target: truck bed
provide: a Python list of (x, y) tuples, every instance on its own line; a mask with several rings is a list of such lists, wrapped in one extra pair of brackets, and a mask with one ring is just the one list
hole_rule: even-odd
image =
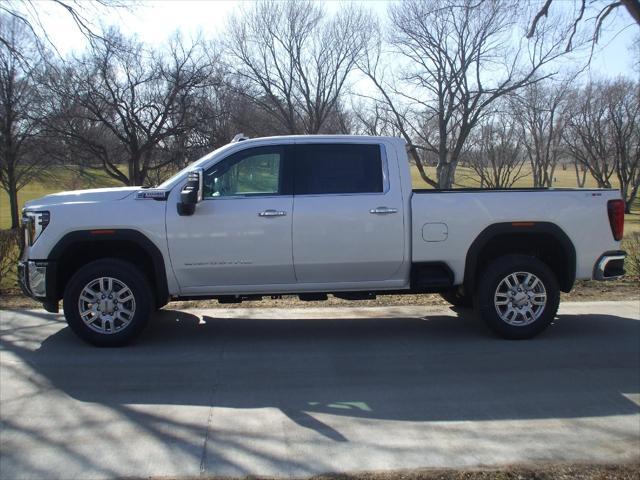
[(541, 223), (554, 223), (568, 236), (578, 253), (576, 279), (592, 279), (593, 266), (603, 251), (603, 245), (614, 244), (607, 214), (607, 200), (618, 198), (618, 192), (612, 189), (532, 188), (490, 190), (472, 188), (444, 190), (415, 189), (411, 198), (412, 222), (412, 257), (414, 262), (445, 262), (453, 271), (456, 284), (462, 283), (466, 255), (472, 243), (488, 225), (503, 223), (522, 225)]

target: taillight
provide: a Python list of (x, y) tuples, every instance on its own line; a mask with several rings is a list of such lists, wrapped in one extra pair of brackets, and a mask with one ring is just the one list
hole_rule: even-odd
[(620, 199), (614, 200), (609, 200), (607, 204), (608, 215), (611, 229), (613, 236), (616, 241), (620, 241), (623, 237), (624, 223), (624, 217), (625, 205), (624, 201)]

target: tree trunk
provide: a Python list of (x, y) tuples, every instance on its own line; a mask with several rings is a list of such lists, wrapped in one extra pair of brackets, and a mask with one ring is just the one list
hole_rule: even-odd
[(534, 188), (538, 188), (542, 186), (541, 172), (539, 166), (540, 161), (536, 153), (536, 158), (530, 161), (532, 173), (533, 185)]
[(141, 155), (137, 153), (133, 154), (129, 160), (128, 169), (129, 175), (129, 186), (135, 186), (142, 185), (141, 171), (140, 166)]
[(14, 183), (9, 185), (9, 189), (8, 193), (11, 217), (11, 229), (15, 229), (19, 227), (20, 216), (19, 216), (18, 191)]
[(421, 159), (415, 147), (411, 145), (408, 150), (408, 153), (413, 160), (418, 170), (423, 181), (429, 185), (434, 188), (438, 188), (437, 181), (432, 180), (427, 174)]
[(439, 163), (436, 169), (437, 178), (438, 184), (438, 189), (448, 189), (452, 188), (455, 178), (455, 163), (449, 162), (445, 163)]
[(620, 3), (625, 6), (627, 10), (636, 22), (640, 25), (640, 2), (637, 0), (621, 0)]
[(3, 186), (9, 197), (9, 203), (11, 219), (11, 229), (15, 229), (19, 227), (20, 216), (19, 216), (18, 191), (15, 168), (16, 163), (15, 156), (8, 154), (4, 160), (7, 162), (6, 167), (6, 182)]
[[(548, 169), (547, 172), (546, 179), (546, 183), (542, 186), (546, 187), (550, 187), (549, 188), (553, 187), (553, 182), (555, 174), (556, 165), (558, 164), (554, 163), (553, 163), (550, 168), (550, 172)], [(566, 167), (562, 169), (566, 171)]]
[(582, 177), (580, 174), (580, 169), (577, 162), (574, 162), (574, 166), (576, 175), (577, 184), (578, 188), (583, 188), (585, 184), (586, 180), (586, 170), (582, 170)]
[(637, 196), (638, 190), (640, 187), (640, 185), (634, 185), (631, 190), (631, 192), (627, 199), (626, 197), (625, 200), (625, 212), (626, 214), (630, 214), (632, 210), (632, 205)]
[(136, 172), (134, 163), (133, 158), (130, 158), (128, 164), (128, 180), (129, 186), (131, 186), (135, 185), (135, 180)]

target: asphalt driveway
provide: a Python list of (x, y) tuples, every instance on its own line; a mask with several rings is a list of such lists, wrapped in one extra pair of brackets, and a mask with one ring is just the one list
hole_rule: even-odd
[(121, 349), (99, 349), (83, 344), (69, 331), (61, 316), (38, 311), (0, 311), (0, 479), (37, 478), (89, 479), (128, 476), (197, 476), (201, 474), (299, 476), (325, 472), (431, 467), (495, 466), (539, 462), (640, 462), (640, 302), (592, 302), (562, 304), (558, 322), (533, 341), (507, 341), (494, 338), (468, 311), (422, 307), (276, 309), (222, 309), (160, 312), (137, 344)]

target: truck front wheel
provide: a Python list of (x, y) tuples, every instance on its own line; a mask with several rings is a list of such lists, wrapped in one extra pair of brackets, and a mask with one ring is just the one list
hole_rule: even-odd
[(91, 262), (78, 270), (72, 277), (66, 287), (63, 301), (64, 313), (69, 326), (80, 338), (97, 346), (121, 346), (128, 343), (141, 333), (147, 322), (153, 305), (151, 292), (148, 281), (142, 272), (132, 264), (118, 259), (110, 258)]
[(527, 339), (536, 336), (551, 324), (558, 310), (560, 295), (557, 279), (548, 266), (536, 257), (524, 255), (506, 255), (491, 262), (481, 274), (476, 292), (475, 303), (481, 317), (490, 328), (500, 336), (509, 339)]

